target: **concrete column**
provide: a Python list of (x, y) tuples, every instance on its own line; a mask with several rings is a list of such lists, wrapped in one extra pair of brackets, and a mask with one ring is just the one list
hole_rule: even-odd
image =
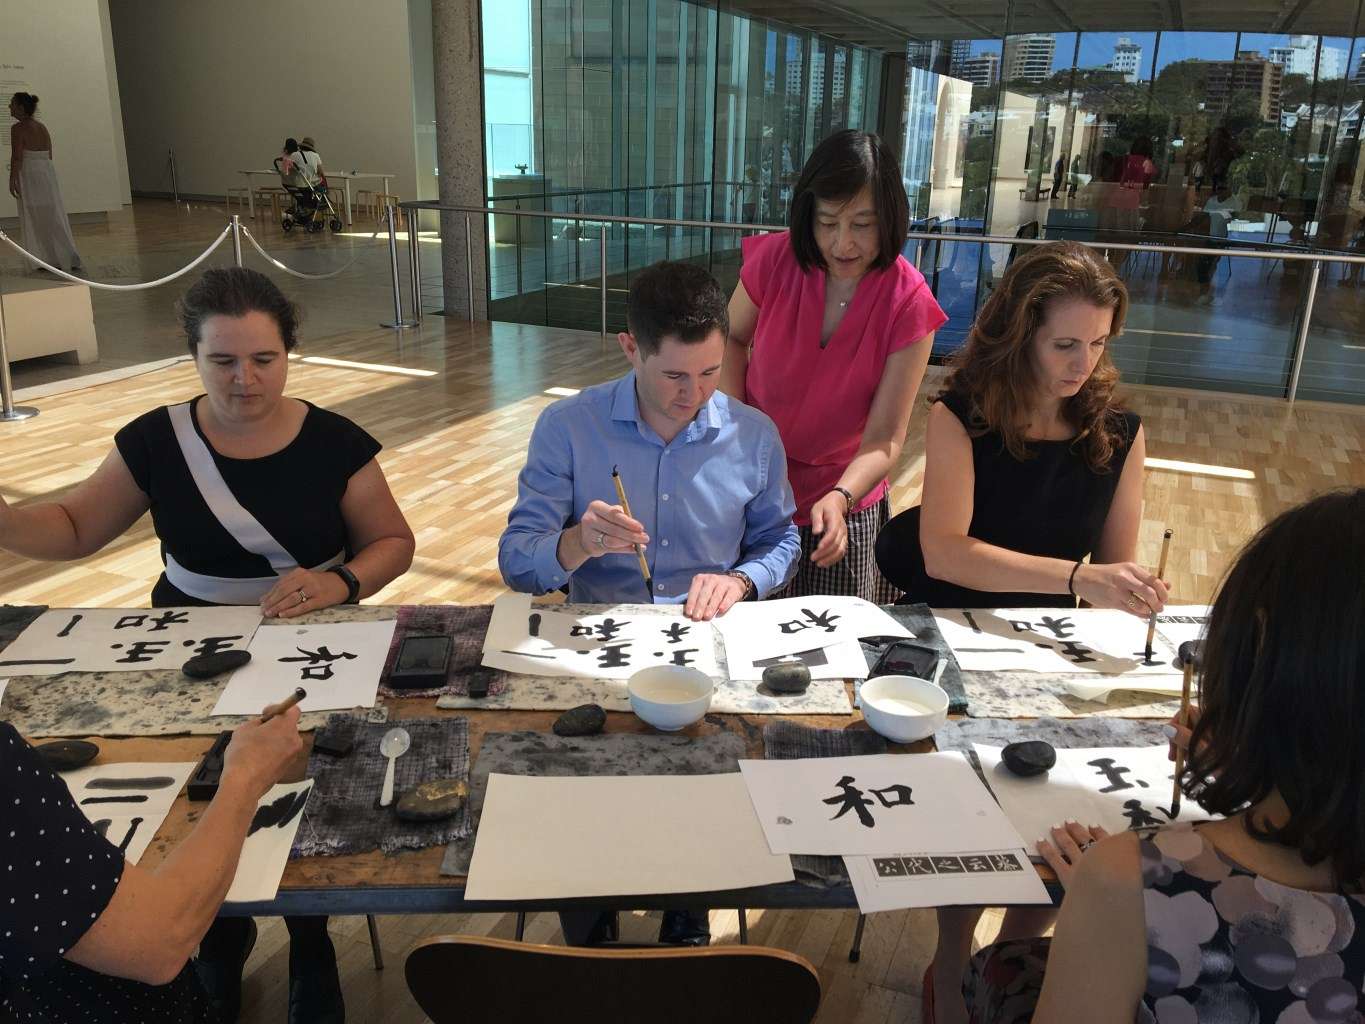
[[(484, 205), (486, 165), (484, 147), (481, 0), (432, 0), (433, 35), (439, 196), (443, 203), (480, 207)], [(444, 311), (448, 317), (466, 317), (468, 305), (465, 214), (442, 212), (441, 223)], [(475, 319), (487, 320), (487, 218), (473, 213), (468, 217), (472, 230), (472, 270)]]

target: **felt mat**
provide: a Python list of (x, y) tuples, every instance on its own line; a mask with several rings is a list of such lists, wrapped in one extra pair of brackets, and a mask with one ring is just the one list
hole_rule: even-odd
[[(882, 610), (914, 634), (916, 643), (933, 649), (948, 660), (938, 684), (949, 696), (949, 714), (965, 714), (968, 709), (968, 696), (963, 683), (963, 675), (950, 647), (939, 630), (929, 606), (919, 603), (915, 604), (882, 606)], [(861, 642), (870, 673), (886, 646), (874, 645)]]
[[(883, 738), (869, 731), (812, 728), (784, 721), (778, 721), (764, 726), (765, 759), (788, 759), (871, 755), (886, 753), (887, 745)], [(797, 880), (803, 884), (819, 888), (830, 888), (850, 883), (841, 857), (822, 855), (791, 855), (791, 862)]]
[[(492, 613), (492, 605), (459, 606), (441, 605), (402, 605), (397, 609), (397, 624), (381, 676), (380, 693), (392, 697), (433, 697), (447, 694), (467, 696), (471, 679), (486, 678), (490, 697), (505, 691), (509, 674), (481, 665), (482, 649)], [(425, 689), (396, 688), (388, 684), (396, 663), (402, 640), (409, 635), (447, 635), (452, 641), (445, 682), (442, 686)]]
[[(194, 735), (216, 735), (245, 721), (247, 716), (209, 716), (229, 676), (205, 680), (192, 680), (176, 670), (93, 673), (65, 673), (48, 676), (12, 676), (0, 704), (0, 718), (10, 722), (24, 737)], [(293, 619), (301, 624), (392, 619), (393, 608), (341, 606)], [(0, 611), (0, 651), (47, 608), (39, 607), (4, 606)], [(299, 728), (306, 732), (323, 725), (331, 712), (323, 711), (302, 714)], [(388, 711), (381, 705), (363, 712), (368, 721), (383, 723)]]
[[(747, 755), (744, 739), (729, 733), (696, 737), (623, 733), (610, 733), (584, 737), (561, 737), (551, 733), (527, 732), (485, 733), (470, 776), (469, 812), (475, 830), (491, 773), (546, 777), (577, 776), (687, 775), (738, 772), (738, 760)], [(443, 875), (467, 875), (475, 846), (475, 835), (450, 842), (440, 870)]]
[(401, 720), (412, 741), (408, 751), (395, 760), (394, 804), (382, 809), (379, 805), (388, 759), (379, 752), (382, 738), (393, 725), (368, 723), (350, 713), (331, 714), (316, 740), (346, 732), (354, 732), (354, 748), (342, 758), (319, 752), (315, 747), (308, 761), (307, 777), (314, 781), (314, 789), (295, 839), (291, 857), (330, 856), (364, 852), (378, 848), (386, 854), (444, 844), (472, 832), (466, 809), (447, 819), (424, 823), (398, 820), (394, 808), (404, 792), (422, 782), (450, 779), (467, 782), (469, 774), (468, 722), (462, 717)]
[(1097, 717), (1138, 719), (1149, 718), (1167, 720), (1179, 710), (1180, 698), (1135, 691), (1111, 691), (1107, 702), (1081, 699), (1067, 691), (1069, 680), (1093, 685), (1103, 679), (1093, 674), (981, 671), (963, 672), (964, 687), (969, 701), (967, 712), (971, 717), (998, 719), (1023, 718), (1064, 718)]

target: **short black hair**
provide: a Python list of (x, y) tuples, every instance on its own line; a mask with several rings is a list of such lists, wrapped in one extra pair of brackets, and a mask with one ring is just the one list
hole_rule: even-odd
[(1337, 885), (1358, 893), (1365, 878), (1365, 807), (1361, 799), (1365, 769), (1365, 593), (1359, 571), (1365, 560), (1365, 487), (1327, 493), (1279, 515), (1250, 541), (1226, 576), (1210, 612), (1202, 656), (1202, 714), (1194, 728), (1181, 785), (1206, 811), (1229, 816), (1277, 791), (1289, 808), (1289, 819), (1277, 827), (1248, 815), (1243, 821), (1250, 835), (1297, 850), (1307, 864), (1329, 863)]
[(189, 351), (196, 354), (204, 321), (218, 315), (239, 318), (251, 312), (261, 312), (271, 317), (277, 325), (286, 351), (292, 351), (296, 347), (299, 318), (299, 309), (271, 279), (256, 270), (235, 266), (209, 269), (183, 296), (177, 307), (178, 317), (186, 335)]
[(727, 298), (720, 286), (708, 271), (699, 265), (677, 261), (661, 261), (638, 273), (631, 285), (627, 305), (627, 326), (644, 356), (656, 355), (665, 337), (675, 337), (682, 343), (693, 344), (704, 340), (717, 330), (728, 338), (729, 323)]
[(39, 101), (37, 95), (27, 93), (27, 92), (20, 91), (14, 93), (11, 98), (11, 102), (17, 102), (26, 115), (30, 117), (34, 116)]
[(806, 162), (792, 194), (789, 216), (790, 238), (793, 252), (802, 270), (828, 269), (816, 242), (814, 231), (816, 201), (848, 201), (865, 186), (870, 187), (877, 211), (880, 245), (873, 267), (879, 269), (891, 266), (904, 248), (908, 232), (909, 204), (898, 163), (887, 144), (876, 134), (847, 128), (830, 136), (818, 145)]

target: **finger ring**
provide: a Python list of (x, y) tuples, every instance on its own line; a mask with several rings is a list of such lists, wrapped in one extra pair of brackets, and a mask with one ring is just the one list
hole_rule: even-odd
[(300, 603), (306, 603), (309, 598), (305, 591), (301, 587), (297, 592), (300, 599)]
[(605, 549), (606, 545), (606, 536), (604, 531), (599, 530), (598, 545)]
[(1136, 606), (1135, 601), (1137, 600), (1136, 595), (1131, 595), (1131, 593), (1126, 603), (1129, 608), (1135, 608)]
[(1095, 843), (1095, 839), (1088, 839), (1078, 844), (1079, 850), (1083, 853), (1089, 849)]

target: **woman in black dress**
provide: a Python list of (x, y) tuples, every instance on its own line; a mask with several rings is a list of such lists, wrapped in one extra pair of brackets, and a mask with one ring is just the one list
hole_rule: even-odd
[[(876, 555), (883, 574), (906, 594), (904, 600), (939, 607), (1075, 607), (1078, 599), (1096, 607), (1124, 610), (1144, 619), (1164, 606), (1169, 590), (1155, 574), (1134, 562), (1141, 517), (1145, 439), (1138, 415), (1120, 409), (1114, 397), (1118, 374), (1107, 353), (1108, 341), (1121, 332), (1127, 307), (1126, 290), (1108, 262), (1077, 242), (1058, 242), (1037, 247), (1012, 265), (984, 306), (928, 415), (922, 505), (896, 516), (879, 535)], [(961, 1024), (967, 1019), (959, 988), (980, 910), (940, 910), (938, 947), (925, 983), (925, 1021)], [(1040, 934), (1053, 912), (1016, 908), (1006, 914), (1001, 939)]]
[[(265, 275), (241, 267), (209, 270), (181, 301), (181, 320), (206, 393), (187, 403), (152, 410), (118, 431), (114, 448), (94, 474), (58, 500), (10, 507), (0, 498), (0, 546), (27, 557), (60, 560), (81, 559), (103, 548), (150, 510), (166, 566), (151, 593), (153, 607), (211, 604), (259, 604), (263, 615), (287, 618), (370, 596), (408, 569), (415, 541), (375, 458), (380, 446), (367, 432), (345, 418), (285, 395), (289, 352), (296, 345), (297, 309)], [(291, 934), (290, 1019), (325, 1024), (344, 1020), (344, 1008), (325, 917), (286, 918)], [(205, 938), (198, 965), (224, 1020), (237, 1019), (241, 970), (254, 939), (254, 923), (241, 919), (221, 919)]]

